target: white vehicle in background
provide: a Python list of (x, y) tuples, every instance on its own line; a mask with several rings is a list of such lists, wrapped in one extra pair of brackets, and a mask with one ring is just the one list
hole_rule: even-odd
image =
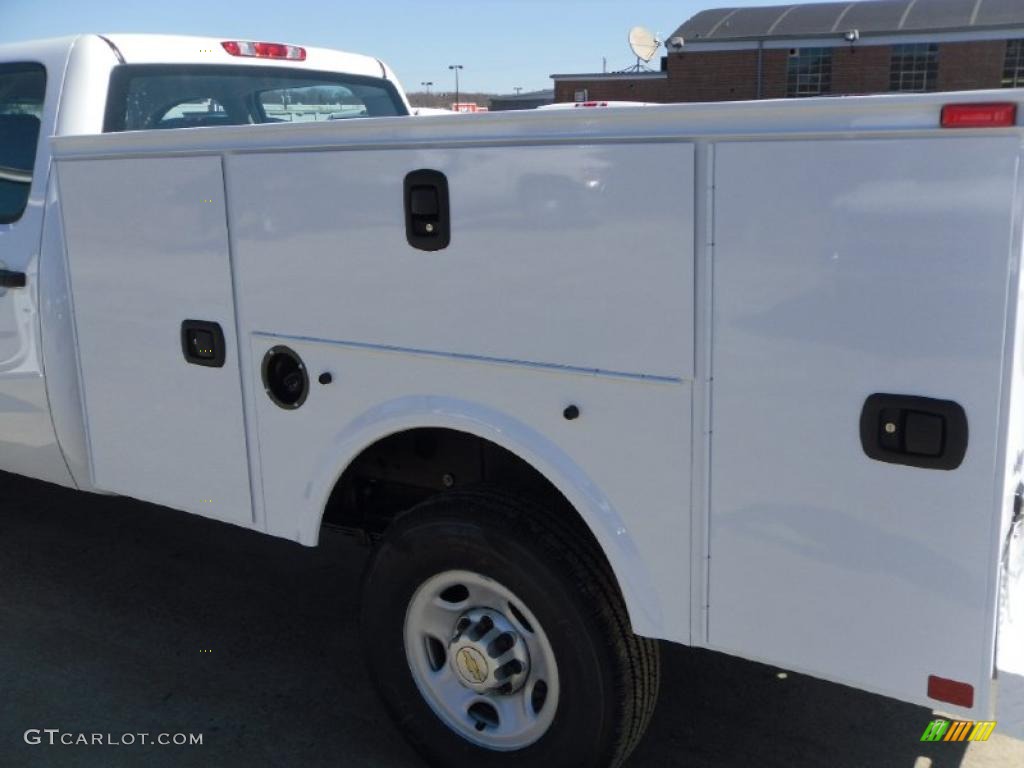
[(390, 69), (376, 59), (284, 44), (197, 38), (90, 35), (0, 48), (0, 469), (80, 489), (135, 497), (314, 547), (325, 524), (375, 544), (362, 589), (361, 629), (368, 667), (398, 726), (434, 766), (619, 767), (645, 732), (660, 685), (658, 640), (724, 651), (982, 721), (998, 713), (1000, 731), (1024, 730), (1024, 314), (1021, 90), (608, 109), (555, 105), (555, 111), (416, 121)]
[(656, 106), (656, 103), (646, 102), (624, 101), (589, 100), (580, 102), (559, 102), (540, 106), (535, 109), (544, 111), (559, 110), (606, 108)]
[(425, 107), (412, 107), (412, 114), (415, 116), (443, 116), (447, 115), (458, 114), (449, 109)]

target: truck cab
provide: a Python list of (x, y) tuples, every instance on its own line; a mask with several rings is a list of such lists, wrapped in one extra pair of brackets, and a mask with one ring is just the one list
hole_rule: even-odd
[[(393, 72), (382, 61), (369, 56), (288, 44), (163, 35), (89, 35), (0, 46), (0, 230), (0, 468), (67, 486), (92, 488), (80, 450), (62, 450), (56, 436), (54, 419), (70, 434), (81, 434), (74, 372), (59, 370), (57, 361), (68, 355), (54, 354), (51, 386), (67, 387), (66, 396), (54, 399), (74, 405), (52, 413), (44, 384), (40, 313), (57, 323), (69, 323), (69, 305), (39, 304), (36, 291), (10, 291), (27, 281), (35, 285), (40, 276), (39, 253), (43, 243), (48, 191), (51, 195), (51, 146), (55, 136), (216, 126), (290, 123), (410, 114), (408, 99)], [(59, 237), (57, 216), (50, 218), (50, 235)]]

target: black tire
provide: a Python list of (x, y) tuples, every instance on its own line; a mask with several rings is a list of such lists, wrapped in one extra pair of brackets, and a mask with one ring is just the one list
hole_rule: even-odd
[[(401, 732), (431, 765), (447, 768), (502, 768), (533, 765), (549, 768), (614, 768), (624, 762), (645, 731), (655, 706), (659, 681), (658, 642), (633, 635), (624, 604), (606, 560), (586, 528), (563, 508), (546, 509), (524, 497), (491, 488), (449, 492), (428, 500), (397, 517), (373, 555), (364, 576), (361, 600), (361, 628), (367, 665), (385, 703)], [(521, 598), (540, 622), (555, 654), (562, 691), (551, 726), (535, 743), (516, 751), (494, 751), (469, 742), (441, 721), (421, 695), (411, 673), (404, 646), (404, 624), (408, 604), (422, 583), (441, 572), (470, 570), (498, 581)]]

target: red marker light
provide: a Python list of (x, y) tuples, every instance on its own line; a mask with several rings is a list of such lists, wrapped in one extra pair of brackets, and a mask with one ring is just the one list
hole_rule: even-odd
[(983, 103), (981, 104), (957, 104), (944, 106), (941, 115), (941, 127), (946, 128), (984, 128), (1011, 127), (1017, 124), (1017, 105), (1013, 103)]
[(974, 701), (974, 688), (969, 684), (931, 675), (928, 680), (927, 694), (929, 698), (967, 708), (973, 707)]
[(281, 44), (261, 42), (255, 42), (254, 47), (257, 57), (278, 58), (289, 58), (288, 46)]
[(302, 61), (306, 60), (306, 50), (301, 47), (278, 43), (243, 41), (225, 41), (221, 43), (225, 51), (234, 56)]

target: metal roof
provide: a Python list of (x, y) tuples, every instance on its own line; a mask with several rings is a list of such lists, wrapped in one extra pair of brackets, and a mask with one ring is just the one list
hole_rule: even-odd
[(492, 96), (492, 100), (509, 101), (509, 102), (518, 101), (532, 101), (540, 99), (554, 100), (554, 89), (544, 89), (514, 94), (500, 94)]
[(1024, 26), (1024, 0), (848, 0), (844, 2), (793, 4), (765, 7), (719, 8), (702, 11), (689, 19), (673, 33), (672, 37), (683, 37), (685, 41), (721, 41), (783, 37), (812, 37), (837, 34), (856, 29), (862, 34), (910, 33), (959, 31), (1007, 26)]

